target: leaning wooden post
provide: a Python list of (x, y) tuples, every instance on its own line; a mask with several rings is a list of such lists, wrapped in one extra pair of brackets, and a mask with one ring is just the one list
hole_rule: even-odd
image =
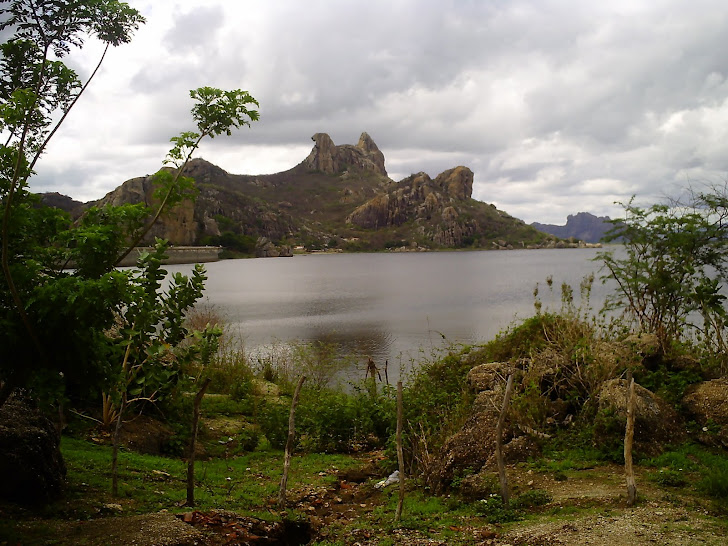
[(628, 506), (633, 506), (636, 500), (636, 485), (632, 457), (632, 451), (634, 435), (636, 395), (635, 397), (635, 383), (631, 373), (628, 373), (628, 382), (629, 386), (628, 390), (627, 407), (626, 411), (627, 417), (624, 445), (625, 471), (628, 497), (627, 502)]
[(503, 403), (497, 424), (496, 433), (496, 456), (498, 468), (501, 494), (503, 505), (507, 507), (509, 503), (509, 493), (502, 446), (502, 434), (508, 407), (513, 388), (513, 374), (509, 374), (507, 380)]
[(187, 475), (187, 494), (186, 505), (191, 507), (195, 505), (194, 496), (194, 470), (195, 460), (196, 442), (199, 428), (200, 406), (205, 392), (211, 382), (211, 378), (206, 378), (194, 399), (190, 446), (189, 449)]
[(403, 390), (401, 379), (397, 384), (397, 417), (396, 444), (399, 472), (399, 497), (395, 517), (395, 521), (400, 521), (404, 501), (405, 491), (405, 475), (403, 451), (402, 439), (403, 419)]
[(281, 510), (285, 507), (286, 499), (286, 490), (291, 457), (294, 445), (295, 427), (295, 411), (299, 398), (301, 388), (307, 376), (303, 375), (300, 378), (295, 389), (289, 416), (289, 428), (287, 440), (285, 448), (284, 465), (283, 473), (280, 484), (278, 505)]

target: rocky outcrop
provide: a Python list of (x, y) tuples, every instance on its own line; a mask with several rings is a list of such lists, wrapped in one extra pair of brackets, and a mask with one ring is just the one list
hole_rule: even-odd
[[(142, 242), (148, 244), (153, 244), (156, 237), (167, 239), (173, 244), (184, 245), (191, 245), (196, 242), (198, 225), (195, 219), (195, 203), (190, 201), (184, 201), (162, 216), (149, 232)], [(155, 189), (154, 176), (149, 176), (130, 179), (98, 201), (90, 204), (102, 207), (106, 205), (117, 206), (128, 204), (143, 204), (155, 211), (158, 204), (153, 195)]]
[(260, 237), (256, 243), (255, 253), (256, 257), (292, 257), (293, 255), (292, 248), (287, 245), (276, 246), (267, 237)]
[[(684, 424), (678, 414), (666, 401), (642, 386), (635, 384), (636, 403), (634, 440), (637, 451), (650, 455), (657, 455), (667, 444), (683, 442), (686, 436)], [(616, 433), (619, 439), (624, 437), (624, 426), (626, 422), (626, 414), (628, 386), (626, 379), (612, 379), (603, 384), (597, 397), (600, 415), (612, 417), (616, 426), (595, 427), (595, 441), (600, 442), (610, 441), (609, 435)]]
[(59, 447), (60, 440), (56, 427), (38, 410), (29, 402), (14, 396), (0, 408), (0, 498), (27, 504), (44, 504), (58, 498), (62, 492), (66, 474), (66, 468)]
[(382, 176), (387, 176), (383, 154), (368, 134), (363, 132), (356, 146), (348, 145), (336, 145), (327, 133), (316, 133), (311, 137), (315, 144), (309, 156), (304, 160), (304, 164), (310, 169), (320, 171), (329, 174), (336, 174), (351, 169), (366, 171), (370, 171)]
[(723, 378), (700, 383), (689, 388), (682, 401), (684, 406), (701, 428), (697, 438), (703, 443), (719, 447), (728, 448), (728, 378)]
[[(315, 145), (306, 159), (289, 170), (273, 174), (235, 175), (200, 158), (191, 160), (185, 167), (183, 174), (194, 179), (198, 192), (194, 199), (166, 212), (141, 244), (148, 245), (157, 237), (168, 239), (173, 245), (219, 245), (236, 252), (252, 253), (256, 239), (264, 237), (273, 242), (288, 241), (294, 246), (325, 249), (331, 241), (347, 241), (347, 248), (353, 250), (415, 249), (428, 251), (434, 247), (458, 248), (541, 248), (557, 245), (555, 240), (490, 205), (472, 199), (473, 172), (463, 165), (446, 170), (433, 179), (420, 171), (395, 184), (387, 175), (384, 155), (370, 136), (364, 131), (355, 145), (336, 145), (327, 133), (317, 133), (312, 137)], [(130, 179), (100, 200), (86, 205), (141, 203), (155, 209), (153, 175)], [(51, 196), (49, 201), (71, 206), (67, 201)]]
[(437, 176), (434, 182), (435, 185), (443, 190), (444, 194), (452, 200), (461, 200), (470, 199), (472, 194), (473, 179), (474, 177), (473, 172), (467, 167), (459, 166), (445, 171)]
[(568, 215), (566, 225), (562, 226), (535, 222), (530, 225), (539, 230), (565, 239), (572, 238), (580, 240), (588, 243), (599, 243), (606, 233), (614, 227), (609, 217), (598, 217), (592, 214), (585, 212), (580, 212), (575, 215)]
[(461, 218), (458, 208), (458, 204), (470, 198), (472, 193), (473, 173), (469, 168), (460, 166), (443, 172), (433, 180), (425, 173), (421, 172), (404, 179), (386, 193), (382, 193), (358, 207), (346, 218), (347, 223), (370, 229), (399, 226), (413, 219), (422, 225), (422, 233), (436, 244), (444, 246), (459, 246), (465, 237), (474, 235), (478, 226), (474, 220)]

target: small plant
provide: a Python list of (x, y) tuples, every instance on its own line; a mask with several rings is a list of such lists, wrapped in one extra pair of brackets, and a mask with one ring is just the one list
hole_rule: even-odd
[(728, 462), (724, 459), (722, 465), (708, 468), (703, 472), (703, 476), (697, 485), (699, 490), (704, 492), (712, 497), (724, 502), (728, 502)]
[(681, 470), (676, 470), (669, 468), (663, 468), (656, 472), (650, 473), (648, 476), (649, 479), (662, 486), (669, 487), (684, 487), (688, 482), (686, 476)]
[(483, 516), (488, 523), (504, 523), (516, 521), (522, 519), (522, 515), (519, 511), (509, 507), (505, 507), (500, 496), (496, 494), (493, 494), (487, 498), (479, 501), (476, 504), (478, 513)]
[(518, 509), (527, 509), (527, 508), (543, 506), (550, 503), (553, 499), (553, 498), (548, 491), (537, 489), (530, 490), (520, 495), (511, 503), (513, 508)]

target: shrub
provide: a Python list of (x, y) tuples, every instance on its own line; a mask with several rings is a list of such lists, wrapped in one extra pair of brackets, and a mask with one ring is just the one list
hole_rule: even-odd
[(505, 507), (500, 496), (496, 494), (493, 494), (487, 498), (481, 500), (476, 503), (476, 511), (483, 516), (487, 522), (492, 524), (513, 522), (522, 519), (522, 515), (519, 511), (509, 507)]
[(688, 482), (683, 472), (668, 468), (663, 468), (656, 472), (653, 472), (648, 475), (649, 479), (662, 486), (671, 487), (680, 487), (685, 486)]
[(285, 405), (273, 402), (269, 402), (264, 404), (259, 416), (259, 422), (261, 431), (268, 440), (271, 446), (276, 449), (283, 449), (286, 443), (288, 434), (288, 423), (290, 411), (289, 407)]
[(533, 490), (530, 490), (521, 494), (511, 503), (513, 508), (518, 509), (526, 509), (526, 508), (543, 506), (551, 502), (553, 499), (551, 495), (548, 491), (537, 489)]

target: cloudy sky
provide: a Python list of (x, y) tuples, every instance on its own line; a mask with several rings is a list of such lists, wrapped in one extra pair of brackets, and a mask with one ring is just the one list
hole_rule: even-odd
[[(263, 174), (285, 170), (300, 162), (311, 150), (313, 133), (327, 132), (337, 144), (356, 143), (361, 132), (366, 130), (384, 153), (389, 174), (395, 181), (420, 170), (433, 175), (459, 164), (475, 171), (474, 196), (528, 222), (564, 223), (568, 214), (584, 210), (599, 215), (620, 215), (614, 202), (635, 196), (646, 204), (678, 192), (687, 185), (718, 184), (728, 179), (728, 2), (721, 0), (616, 0), (602, 3), (573, 0), (205, 0), (129, 0), (147, 19), (132, 43), (111, 50), (99, 74), (48, 151), (31, 186), (34, 191), (59, 191), (82, 201), (99, 198), (125, 180), (157, 171), (168, 148), (169, 138), (191, 128), (189, 89), (205, 86), (247, 89), (260, 103), (260, 121), (230, 137), (207, 141), (197, 154), (234, 174)], [(67, 59), (86, 78), (102, 50), (93, 41)]]

